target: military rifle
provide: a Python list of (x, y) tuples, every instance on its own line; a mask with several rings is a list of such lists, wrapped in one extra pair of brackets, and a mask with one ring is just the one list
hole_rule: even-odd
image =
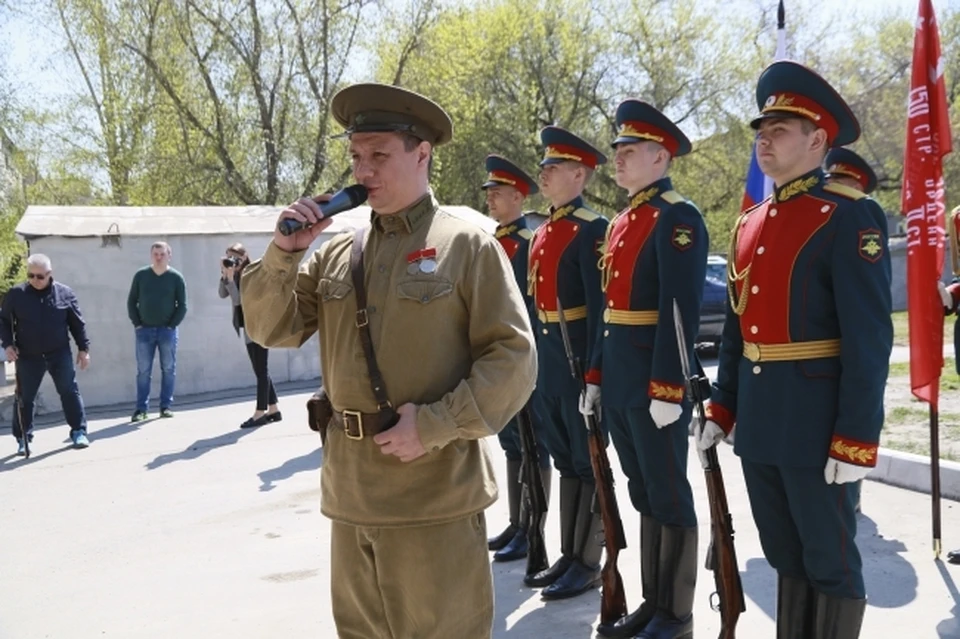
[[(617, 566), (619, 551), (627, 547), (623, 526), (615, 496), (613, 475), (606, 452), (606, 444), (595, 414), (583, 416), (587, 426), (590, 457), (596, 485), (596, 499), (599, 503), (601, 517), (603, 525), (606, 556), (601, 572), (602, 589), (601, 596), (601, 623), (606, 624), (612, 623), (627, 614), (627, 607), (622, 579)], [(572, 376), (578, 381), (582, 396), (586, 394), (586, 382), (579, 358), (573, 353), (563, 309), (559, 299), (556, 300), (562, 339)]]
[[(705, 451), (698, 449), (701, 462), (705, 474), (711, 521), (711, 539), (707, 554), (706, 567), (714, 573), (716, 592), (711, 595), (711, 608), (720, 612), (721, 624), (719, 639), (734, 639), (736, 624), (741, 613), (745, 611), (745, 600), (735, 552), (734, 533), (716, 448), (712, 446)], [(680, 309), (674, 299), (673, 304), (673, 316), (680, 359), (687, 392), (692, 402), (695, 413), (695, 443), (699, 440), (706, 422), (703, 400), (704, 396), (709, 394), (709, 381), (699, 370), (696, 376), (691, 371)], [(714, 603), (713, 597), (718, 598), (718, 603)]]
[(523, 408), (517, 416), (522, 458), (521, 467), (522, 498), (521, 502), (527, 513), (527, 525), (526, 530), (528, 545), (526, 575), (530, 576), (547, 569), (549, 565), (544, 537), (544, 531), (548, 507), (545, 487), (541, 473), (535, 432), (528, 405)]

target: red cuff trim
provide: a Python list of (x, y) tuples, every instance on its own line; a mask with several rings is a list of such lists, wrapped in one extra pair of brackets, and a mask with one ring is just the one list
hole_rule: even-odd
[(650, 398), (677, 404), (681, 403), (685, 394), (685, 386), (651, 380), (649, 384), (648, 394)]
[(585, 380), (587, 384), (601, 385), (602, 375), (600, 369), (589, 369), (585, 374)]
[(829, 456), (834, 459), (856, 465), (867, 467), (875, 467), (878, 453), (878, 444), (869, 444), (855, 440), (834, 435), (830, 447)]
[(711, 402), (705, 406), (705, 412), (707, 419), (714, 422), (720, 426), (727, 436), (733, 429), (735, 422), (735, 418), (732, 412), (728, 410), (724, 405)]

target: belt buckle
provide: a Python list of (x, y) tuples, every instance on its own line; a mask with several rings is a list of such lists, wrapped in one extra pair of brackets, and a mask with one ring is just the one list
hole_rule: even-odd
[[(344, 423), (344, 430), (345, 434), (348, 439), (358, 441), (364, 439), (364, 433), (362, 419), (362, 414), (360, 411), (352, 410), (343, 410), (342, 415)], [(351, 435), (349, 424), (349, 419), (356, 419), (358, 436)]]
[(753, 362), (758, 362), (760, 359), (761, 353), (759, 345), (755, 343), (749, 342), (744, 342), (744, 354), (747, 358), (749, 360)]

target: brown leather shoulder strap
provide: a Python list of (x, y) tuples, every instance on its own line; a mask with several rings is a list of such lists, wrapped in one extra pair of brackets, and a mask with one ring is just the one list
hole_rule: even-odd
[(377, 364), (369, 328), (369, 322), (365, 284), (365, 275), (363, 253), (366, 231), (366, 227), (360, 227), (355, 232), (351, 250), (350, 265), (353, 285), (357, 303), (356, 324), (368, 369), (372, 390), (377, 401), (381, 419), (381, 430), (393, 425), (399, 417), (395, 412), (386, 392), (385, 384)]

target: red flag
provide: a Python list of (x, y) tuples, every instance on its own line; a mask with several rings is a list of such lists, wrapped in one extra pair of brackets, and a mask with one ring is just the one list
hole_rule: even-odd
[(920, 0), (919, 13), (916, 25), (910, 96), (908, 102), (908, 113), (901, 206), (907, 222), (907, 274), (911, 388), (915, 396), (937, 408), (940, 373), (943, 367), (943, 310), (937, 289), (945, 258), (945, 197), (942, 173), (942, 158), (951, 151), (951, 137), (938, 29), (931, 0)]

